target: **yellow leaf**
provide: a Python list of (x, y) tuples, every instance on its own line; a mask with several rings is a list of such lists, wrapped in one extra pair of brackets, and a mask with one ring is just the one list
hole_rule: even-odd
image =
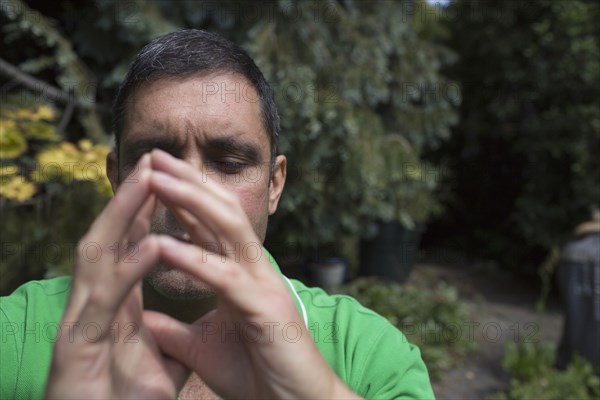
[(9, 158), (15, 158), (23, 154), (27, 149), (27, 143), (25, 139), (18, 130), (14, 121), (3, 119), (0, 122), (0, 159)]
[(44, 140), (57, 140), (59, 137), (56, 135), (54, 126), (46, 122), (40, 121), (31, 121), (22, 125), (25, 135), (29, 138)]
[(73, 167), (72, 171), (66, 171), (66, 176), (70, 174), (69, 179), (79, 180), (77, 181), (90, 180), (87, 176), (94, 176), (95, 170), (87, 167), (84, 163), (79, 162)]
[[(76, 150), (76, 154), (70, 154), (64, 151), (65, 147), (61, 143), (61, 146), (52, 146), (40, 152), (36, 156), (37, 164), (36, 168), (31, 175), (31, 179), (36, 182), (45, 182), (51, 180), (55, 180), (59, 179), (64, 180), (72, 179), (70, 171), (80, 162), (77, 159), (78, 154)], [(70, 151), (72, 150), (68, 147), (66, 147)], [(67, 174), (63, 173), (67, 170)]]
[(106, 157), (110, 151), (111, 150), (109, 146), (103, 145), (96, 145), (93, 150), (100, 158), (105, 159), (106, 159)]
[(0, 130), (4, 131), (13, 130), (17, 130), (16, 124), (14, 120), (2, 118), (1, 120), (0, 118)]
[(93, 163), (97, 161), (97, 157), (94, 153), (90, 152), (85, 152), (87, 153), (83, 153), (81, 158), (84, 163)]
[(54, 111), (51, 107), (46, 105), (42, 105), (37, 108), (34, 113), (32, 117), (32, 120), (38, 121), (39, 120), (46, 120), (50, 121), (55, 119), (56, 115)]
[(52, 107), (46, 105), (42, 105), (35, 108), (22, 108), (6, 113), (7, 116), (12, 119), (21, 120), (36, 121), (45, 120), (50, 121), (56, 119), (56, 114)]
[(112, 189), (106, 173), (106, 157), (110, 150), (108, 146), (100, 145), (95, 145), (87, 139), (83, 139), (78, 143), (78, 147), (69, 142), (63, 142), (57, 145), (51, 146), (42, 151), (37, 154), (36, 159), (38, 164), (35, 170), (31, 173), (30, 178), (35, 182), (46, 182), (52, 180), (59, 180), (66, 183), (70, 183), (74, 181), (89, 181), (94, 183), (97, 192), (102, 195), (111, 197), (112, 193)]
[(0, 186), (0, 196), (5, 197), (5, 198), (22, 202), (31, 198), (36, 192), (36, 186), (32, 182), (28, 181), (21, 177), (17, 176), (13, 176), (5, 183), (3, 182)]
[(69, 142), (62, 142), (59, 147), (65, 154), (74, 155), (78, 155), (79, 151), (76, 146)]
[(21, 119), (30, 120), (31, 120), (34, 115), (34, 111), (32, 109), (28, 108), (22, 108), (17, 110), (9, 112), (6, 114), (9, 118), (17, 120)]
[(18, 168), (16, 165), (12, 164), (8, 164), (6, 165), (0, 166), (0, 177), (6, 177), (14, 175), (18, 172)]
[(79, 141), (79, 148), (84, 151), (88, 151), (92, 150), (93, 146), (93, 143), (88, 139), (83, 139)]
[(44, 165), (52, 162), (59, 163), (63, 162), (68, 159), (66, 154), (60, 147), (56, 146), (51, 146), (37, 154), (36, 158), (39, 164)]

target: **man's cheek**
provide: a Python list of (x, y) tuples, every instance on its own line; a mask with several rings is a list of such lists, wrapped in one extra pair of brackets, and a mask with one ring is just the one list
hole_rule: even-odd
[(245, 190), (240, 190), (236, 192), (241, 205), (255, 233), (259, 238), (264, 239), (268, 217), (268, 191), (263, 189), (259, 191), (257, 186), (256, 188), (248, 188)]

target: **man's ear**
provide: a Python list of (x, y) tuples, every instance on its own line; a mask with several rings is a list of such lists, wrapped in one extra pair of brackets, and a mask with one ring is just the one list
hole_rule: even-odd
[(274, 214), (276, 210), (285, 184), (287, 169), (287, 160), (284, 155), (280, 155), (276, 157), (271, 175), (271, 178), (269, 186), (269, 205), (268, 210), (270, 215)]
[(114, 151), (110, 151), (107, 156), (106, 161), (107, 176), (111, 184), (112, 189), (114, 194), (116, 194), (117, 189), (119, 185), (119, 177), (118, 164), (117, 155)]

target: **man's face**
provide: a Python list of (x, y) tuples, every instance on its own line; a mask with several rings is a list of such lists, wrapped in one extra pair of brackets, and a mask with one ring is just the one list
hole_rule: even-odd
[[(269, 215), (275, 212), (285, 180), (286, 161), (284, 156), (277, 156), (271, 175), (269, 167), (271, 156), (269, 138), (261, 119), (260, 104), (256, 91), (241, 75), (228, 73), (219, 73), (180, 79), (163, 79), (142, 86), (129, 97), (119, 152), (119, 163), (114, 152), (108, 156), (107, 165), (113, 189), (129, 174), (140, 157), (154, 148), (159, 148), (195, 166), (204, 176), (236, 194), (259, 240), (264, 241)], [(149, 284), (166, 297), (182, 298), (201, 297), (213, 294), (210, 288), (186, 274), (159, 263), (146, 279)], [(151, 221), (151, 232), (177, 236), (186, 233), (170, 209), (158, 202)]]

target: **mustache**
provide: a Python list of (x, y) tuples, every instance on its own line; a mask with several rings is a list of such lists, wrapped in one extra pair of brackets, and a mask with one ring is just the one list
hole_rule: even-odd
[(150, 222), (150, 232), (154, 234), (165, 235), (171, 236), (175, 238), (179, 239), (185, 242), (190, 242), (190, 236), (173, 214), (170, 210), (166, 209), (164, 213), (160, 213), (153, 218)]

